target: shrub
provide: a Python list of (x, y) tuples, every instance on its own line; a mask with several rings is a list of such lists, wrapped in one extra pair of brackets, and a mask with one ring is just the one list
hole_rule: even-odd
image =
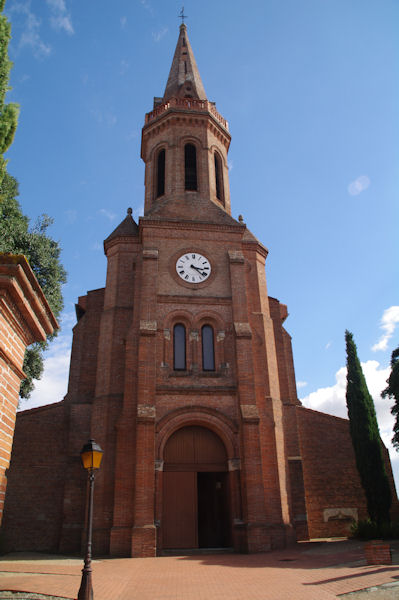
[(379, 525), (374, 521), (368, 519), (366, 520), (361, 520), (357, 522), (353, 521), (350, 528), (351, 533), (351, 537), (364, 540), (377, 539), (399, 539), (399, 521), (393, 522), (385, 522)]

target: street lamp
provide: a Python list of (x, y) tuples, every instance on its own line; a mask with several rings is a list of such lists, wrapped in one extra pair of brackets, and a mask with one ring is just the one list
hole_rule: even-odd
[(92, 551), (92, 530), (93, 508), (93, 496), (95, 473), (100, 467), (102, 459), (103, 451), (99, 445), (91, 438), (83, 447), (80, 453), (81, 460), (83, 467), (87, 470), (89, 479), (89, 498), (87, 528), (87, 539), (86, 554), (84, 560), (84, 567), (82, 570), (82, 578), (77, 600), (93, 600), (92, 577), (91, 559)]

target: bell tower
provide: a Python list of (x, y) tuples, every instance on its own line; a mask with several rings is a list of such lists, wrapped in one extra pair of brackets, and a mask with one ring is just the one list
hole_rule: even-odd
[(215, 103), (207, 100), (205, 92), (188, 37), (186, 24), (182, 24), (163, 98), (154, 97), (154, 106), (152, 111), (146, 114), (142, 137), (141, 156), (145, 163), (145, 216), (161, 214), (165, 217), (178, 215), (182, 218), (201, 220), (201, 200), (208, 199), (231, 215), (227, 155), (231, 139), (228, 129), (228, 122), (216, 111)]

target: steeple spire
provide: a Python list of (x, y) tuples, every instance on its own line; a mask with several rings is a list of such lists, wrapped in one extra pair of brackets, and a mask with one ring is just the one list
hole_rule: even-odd
[(183, 22), (180, 26), (180, 32), (167, 83), (162, 101), (165, 102), (173, 97), (182, 97), (206, 100), (206, 95), (190, 43), (188, 38), (186, 25)]

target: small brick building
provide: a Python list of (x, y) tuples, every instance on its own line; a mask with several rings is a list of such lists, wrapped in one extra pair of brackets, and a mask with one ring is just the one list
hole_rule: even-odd
[(181, 28), (164, 96), (154, 99), (153, 111), (146, 115), (142, 135), (142, 158), (145, 164), (145, 210), (137, 225), (131, 211), (103, 243), (108, 262), (106, 286), (79, 298), (73, 342), (68, 393), (62, 402), (18, 414), (4, 526), (4, 538), (7, 548), (72, 552), (80, 550), (84, 523), (87, 478), (79, 463), (79, 450), (90, 436), (104, 448), (103, 465), (96, 481), (94, 525), (94, 553), (142, 557), (173, 549), (232, 547), (237, 551), (258, 552), (280, 547), (297, 538), (339, 535), (347, 531), (352, 518), (366, 517), (365, 500), (355, 465), (347, 421), (303, 408), (297, 397), (290, 336), (282, 326), (288, 314), (286, 306), (268, 295), (265, 274), (266, 249), (242, 222), (231, 217), (227, 155), (231, 138), (226, 121), (207, 98), (189, 42), (185, 24)]
[(58, 324), (51, 310), (35, 276), (25, 257), (26, 256), (0, 253), (0, 525), (2, 521), (5, 494), (7, 486), (7, 472), (10, 461), (16, 415), (19, 399), (20, 383), (26, 376), (22, 369), (26, 347), (34, 342), (43, 341), (58, 328)]

